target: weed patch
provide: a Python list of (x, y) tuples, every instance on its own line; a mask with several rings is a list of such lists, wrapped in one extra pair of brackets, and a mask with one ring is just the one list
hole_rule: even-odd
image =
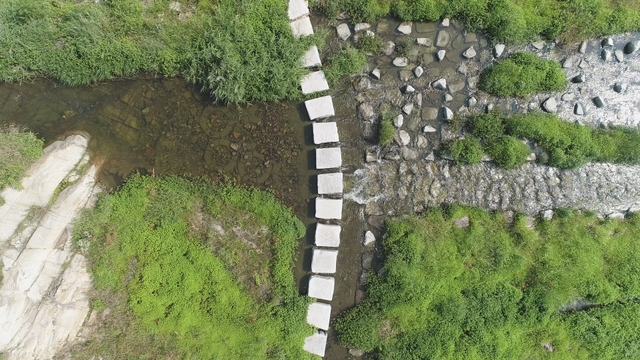
[(381, 120), (379, 124), (379, 144), (384, 146), (389, 144), (394, 138), (396, 133), (395, 128), (392, 122), (397, 115), (397, 114), (388, 113), (384, 113)]
[(33, 162), (41, 156), (44, 143), (42, 139), (37, 138), (34, 134), (26, 131), (17, 126), (7, 125), (9, 126), (0, 126), (0, 190), (8, 186), (20, 188), (20, 181), (24, 173)]

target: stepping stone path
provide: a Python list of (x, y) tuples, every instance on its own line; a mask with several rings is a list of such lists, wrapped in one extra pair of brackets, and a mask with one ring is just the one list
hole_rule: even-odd
[[(310, 304), (307, 310), (307, 323), (319, 330), (305, 339), (303, 349), (312, 354), (324, 357), (327, 343), (327, 334), (330, 324), (331, 306), (328, 302), (332, 302), (335, 285), (335, 278), (326, 274), (335, 274), (337, 266), (338, 250), (340, 243), (341, 226), (336, 223), (342, 220), (343, 175), (341, 171), (342, 160), (337, 123), (325, 120), (335, 115), (332, 96), (323, 96), (305, 101), (305, 107), (312, 124), (313, 140), (314, 144), (324, 146), (316, 149), (316, 170), (334, 169), (331, 173), (322, 172), (317, 175), (317, 188), (318, 196), (315, 201), (315, 216), (318, 220), (315, 230), (315, 246), (312, 257), (311, 272), (308, 289), (308, 296), (320, 300)], [(314, 34), (309, 17), (308, 0), (289, 0), (288, 16), (293, 34), (297, 38)], [(303, 77), (300, 84), (304, 95), (330, 90), (323, 70), (319, 69)], [(318, 68), (322, 66), (317, 46), (313, 46), (301, 57), (301, 65), (306, 68)], [(344, 23), (337, 26), (336, 30), (339, 38), (346, 41), (352, 34), (348, 24)], [(355, 31), (367, 31), (371, 26), (365, 23), (355, 24)], [(410, 22), (407, 27), (405, 23), (401, 31), (411, 32), (412, 26)], [(375, 69), (371, 74), (378, 79), (382, 76), (379, 70)], [(334, 144), (330, 147), (324, 147), (326, 144)]]

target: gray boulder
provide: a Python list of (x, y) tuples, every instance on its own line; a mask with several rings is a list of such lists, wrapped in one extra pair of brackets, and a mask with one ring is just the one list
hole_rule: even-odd
[(406, 67), (408, 64), (408, 59), (405, 57), (396, 57), (393, 61), (393, 65), (397, 67)]
[(451, 109), (445, 106), (444, 105), (442, 109), (443, 119), (446, 120), (453, 120), (454, 115)]
[(615, 92), (620, 93), (624, 92), (626, 90), (627, 86), (626, 84), (616, 83), (615, 85), (614, 83), (613, 89)]
[(446, 50), (442, 49), (444, 50), (439, 50), (436, 55), (436, 58), (439, 60), (437, 61), (441, 61), (445, 58), (446, 54)]
[(404, 22), (400, 24), (397, 29), (400, 33), (407, 35), (411, 34), (412, 30), (412, 22)]
[(351, 35), (351, 32), (349, 28), (348, 24), (344, 23), (343, 24), (339, 24), (336, 29), (338, 37), (339, 37), (344, 41), (348, 39)]
[(418, 78), (422, 76), (424, 72), (423, 68), (421, 66), (417, 66), (413, 71), (414, 75)]
[(612, 38), (609, 37), (602, 40), (601, 44), (603, 47), (608, 46), (613, 46), (614, 44), (614, 42)]
[(585, 81), (585, 77), (584, 73), (581, 73), (570, 80), (574, 83), (583, 83)]
[(542, 107), (544, 111), (551, 113), (553, 113), (557, 112), (557, 103), (555, 98), (554, 97), (550, 97), (542, 103)]
[(601, 58), (605, 61), (609, 61), (611, 57), (611, 51), (607, 49), (603, 49), (601, 52)]
[(497, 58), (501, 56), (505, 49), (505, 45), (503, 44), (496, 44), (494, 48), (494, 56)]
[(584, 110), (583, 106), (579, 103), (576, 103), (574, 107), (574, 114), (576, 115), (580, 115), (580, 116), (584, 115)]
[(624, 48), (624, 53), (627, 54), (631, 54), (635, 52), (638, 47), (638, 42), (634, 41), (631, 41), (626, 44)]
[(447, 84), (446, 79), (445, 79), (442, 78), (437, 80), (432, 83), (432, 87), (438, 90), (445, 90), (447, 86)]
[(466, 59), (470, 59), (476, 56), (477, 54), (473, 46), (469, 48), (463, 53), (463, 55)]
[(374, 117), (375, 115), (374, 110), (372, 105), (368, 103), (363, 103), (361, 104), (360, 104), (358, 109), (360, 114), (365, 121), (371, 121)]
[(406, 94), (413, 93), (415, 92), (415, 88), (410, 85), (406, 85), (403, 92)]

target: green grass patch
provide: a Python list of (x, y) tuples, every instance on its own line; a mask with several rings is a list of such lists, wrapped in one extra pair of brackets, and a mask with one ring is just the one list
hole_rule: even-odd
[(474, 164), (480, 162), (484, 154), (483, 147), (478, 138), (471, 136), (461, 139), (456, 139), (447, 143), (443, 144), (443, 152), (453, 158), (453, 159), (458, 165), (463, 164)]
[(353, 47), (349, 44), (346, 44), (342, 49), (332, 55), (328, 60), (326, 65), (323, 70), (327, 80), (330, 84), (334, 84), (341, 78), (361, 71), (367, 61), (365, 53)]
[[(451, 206), (444, 209), (430, 209), (422, 216), (404, 218), (387, 222), (387, 233), (383, 239), (384, 272), (370, 276), (367, 282), (367, 295), (364, 302), (340, 316), (335, 325), (341, 342), (346, 347), (363, 349), (371, 354), (374, 359), (615, 359), (640, 357), (640, 306), (637, 301), (640, 295), (640, 241), (640, 216), (634, 215), (624, 221), (599, 220), (594, 214), (559, 210), (551, 221), (539, 219), (534, 230), (528, 229), (523, 217), (517, 216), (512, 225), (500, 214), (490, 214), (479, 209)], [(470, 228), (462, 229), (454, 226), (454, 220), (466, 214), (470, 219)], [(553, 349), (551, 354), (544, 345)]]
[(496, 164), (501, 167), (506, 169), (510, 169), (525, 163), (531, 152), (529, 146), (523, 143), (522, 141), (510, 136), (504, 136), (486, 145), (487, 152), (493, 159)]
[(396, 133), (395, 128), (392, 122), (393, 120), (398, 114), (388, 113), (384, 113), (381, 119), (379, 124), (378, 135), (378, 140), (379, 144), (385, 146), (391, 143), (394, 138)]
[(555, 61), (541, 59), (536, 54), (524, 52), (517, 52), (505, 59), (501, 60), (496, 64), (485, 69), (481, 75), (479, 88), (491, 94), (503, 97), (525, 97), (538, 92), (555, 92), (563, 90), (567, 83), (566, 77), (561, 68), (560, 64)]
[[(17, 126), (6, 125), (0, 127), (0, 191), (7, 186), (21, 188), (20, 181), (24, 173), (35, 160), (42, 156), (44, 141), (38, 138), (32, 133), (24, 130)], [(0, 206), (3, 200), (0, 197)]]
[(302, 350), (303, 339), (313, 331), (305, 322), (307, 298), (298, 295), (292, 269), (298, 239), (304, 235), (304, 226), (289, 209), (278, 203), (271, 193), (226, 185), (215, 186), (204, 180), (173, 177), (157, 178), (134, 175), (116, 193), (103, 197), (92, 212), (86, 212), (74, 228), (75, 246), (87, 254), (97, 293), (91, 305), (96, 309), (109, 308), (113, 319), (93, 334), (94, 338), (74, 351), (82, 358), (153, 358), (170, 356), (174, 358), (229, 359), (302, 359), (311, 357)]
[(158, 0), (144, 3), (139, 0), (75, 1), (7, 0), (0, 2), (0, 54), (0, 79), (7, 82), (22, 81), (38, 76), (53, 77), (68, 85), (87, 84), (149, 72), (166, 76), (180, 75), (197, 84), (220, 101), (239, 103), (250, 101), (275, 101), (290, 98), (300, 98), (299, 81), (305, 72), (298, 61), (312, 42), (319, 42), (318, 37), (295, 40), (291, 31), (287, 14), (287, 2), (276, 0), (243, 1), (239, 0), (188, 0), (180, 2), (180, 12), (171, 10), (169, 6), (174, 0)]
[(510, 44), (519, 44), (542, 38), (547, 39), (559, 38), (564, 41), (571, 41), (640, 30), (640, 5), (637, 1), (629, 0), (618, 1), (610, 0), (355, 0), (317, 0), (314, 5), (330, 16), (334, 17), (346, 11), (354, 23), (379, 19), (389, 14), (396, 16), (405, 21), (436, 21), (444, 17), (452, 17), (458, 19), (471, 31), (482, 30), (495, 42), (504, 42)]

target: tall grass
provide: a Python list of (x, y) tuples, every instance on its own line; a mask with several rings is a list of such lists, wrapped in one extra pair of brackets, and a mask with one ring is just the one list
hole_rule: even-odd
[[(307, 299), (298, 295), (292, 270), (294, 254), (300, 237), (304, 234), (304, 225), (269, 193), (226, 185), (216, 187), (203, 180), (188, 180), (176, 177), (159, 178), (132, 176), (117, 193), (101, 198), (95, 210), (86, 213), (74, 229), (75, 245), (86, 251), (98, 293), (97, 299), (112, 311), (111, 316), (123, 318), (118, 328), (111, 327), (97, 330), (92, 341), (76, 350), (79, 357), (142, 358), (157, 353), (174, 354), (175, 358), (234, 359), (310, 358), (302, 350), (303, 338), (312, 331), (305, 321)], [(123, 334), (130, 328), (136, 329), (135, 333)]]
[[(451, 206), (444, 209), (430, 209), (427, 214), (389, 221), (383, 242), (384, 272), (369, 277), (365, 301), (343, 314), (335, 324), (343, 346), (365, 350), (376, 359), (616, 359), (640, 357), (640, 305), (637, 300), (640, 295), (640, 254), (639, 250), (640, 218), (636, 215), (625, 221), (599, 220), (594, 214), (558, 210), (551, 222), (539, 219), (534, 230), (527, 228), (524, 218), (519, 215), (511, 225), (499, 214), (489, 214), (479, 209)], [(462, 216), (470, 216), (470, 227), (466, 229), (455, 227), (454, 220)], [(552, 347), (553, 353), (545, 348), (545, 343)]]
[[(20, 181), (24, 173), (32, 163), (42, 155), (44, 141), (38, 138), (32, 133), (13, 125), (0, 126), (0, 191), (7, 186), (20, 187)], [(0, 205), (3, 203), (0, 197)]]
[(53, 77), (69, 85), (88, 84), (116, 78), (129, 77), (146, 71), (165, 76), (183, 75), (223, 102), (268, 101), (300, 97), (299, 80), (304, 73), (298, 61), (313, 39), (294, 40), (287, 18), (287, 3), (279, 0), (221, 0), (214, 2), (190, 0), (180, 2), (182, 14), (169, 9), (170, 0), (158, 0), (145, 3), (139, 0), (107, 0), (102, 3), (92, 2), (29, 0), (7, 0), (0, 2), (0, 53), (5, 55), (0, 57), (0, 79), (7, 82), (21, 81), (37, 76)]

